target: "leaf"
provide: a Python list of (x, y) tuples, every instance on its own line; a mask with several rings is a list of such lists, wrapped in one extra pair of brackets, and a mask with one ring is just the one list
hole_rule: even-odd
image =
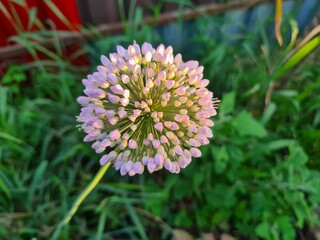
[(291, 26), (292, 31), (290, 43), (289, 43), (288, 47), (287, 47), (285, 52), (289, 52), (293, 47), (296, 41), (299, 31), (298, 25), (296, 21), (294, 20), (290, 20), (289, 22)]
[[(58, 164), (60, 164), (73, 156), (77, 154), (76, 153), (83, 150), (83, 145), (80, 143), (73, 146), (74, 147), (69, 147), (68, 150), (62, 151), (58, 154), (57, 155), (52, 162), (52, 166), (54, 166)], [(48, 145), (50, 140), (51, 140), (51, 136), (47, 136), (49, 137), (48, 141), (49, 142), (45, 145), (42, 146), (46, 146)], [(46, 151), (44, 151), (43, 156), (41, 157), (45, 157)], [(45, 148), (44, 150), (46, 150)]]
[(302, 147), (294, 143), (291, 143), (289, 146), (289, 148), (290, 154), (286, 160), (289, 164), (293, 165), (298, 166), (304, 165), (308, 160), (308, 155), (307, 155)]
[(243, 111), (234, 119), (233, 124), (234, 126), (238, 132), (240, 136), (250, 136), (257, 137), (261, 138), (266, 136), (267, 134), (267, 132), (261, 123), (260, 123), (256, 120), (246, 111)]
[(149, 239), (148, 238), (145, 231), (142, 223), (138, 215), (131, 204), (130, 203), (127, 198), (124, 198), (125, 201), (124, 202), (129, 215), (132, 221), (136, 228), (136, 229), (140, 236), (140, 239), (147, 240), (145, 239)]
[(72, 24), (70, 22), (63, 14), (60, 10), (55, 4), (52, 0), (44, 0), (44, 2), (47, 6), (55, 15), (55, 16), (71, 30), (73, 29)]
[(274, 91), (274, 94), (277, 95), (290, 98), (295, 97), (300, 93), (296, 90), (277, 90), (279, 91)]
[(0, 194), (1, 192), (4, 193), (10, 200), (12, 197), (11, 193), (8, 187), (2, 179), (0, 177)]
[(177, 200), (181, 200), (182, 199), (188, 195), (190, 194), (192, 189), (191, 188), (187, 188), (184, 186), (189, 185), (187, 186), (191, 185), (189, 183), (185, 181), (186, 182), (180, 182), (182, 181), (178, 182), (177, 182), (174, 187), (173, 199)]
[(224, 144), (223, 146), (218, 148), (216, 147), (212, 147), (211, 150), (213, 156), (215, 160), (214, 164), (216, 172), (219, 173), (223, 172), (226, 169), (229, 157), (227, 151), (226, 147)]
[(41, 179), (44, 174), (46, 169), (48, 165), (48, 162), (46, 161), (42, 161), (38, 167), (35, 171), (35, 173), (31, 184), (29, 190), (28, 195), (28, 199), (29, 203), (32, 203), (36, 189), (38, 188), (41, 182)]
[(233, 112), (235, 107), (235, 99), (236, 95), (235, 92), (231, 92), (224, 94), (221, 102), (219, 108), (219, 112), (226, 114), (229, 113)]
[(290, 145), (295, 143), (295, 141), (290, 139), (280, 139), (272, 141), (256, 146), (258, 147), (256, 148), (260, 148), (262, 152), (269, 153), (276, 151), (283, 148), (289, 147)]
[[(18, 36), (13, 36), (9, 38), (11, 42), (12, 41), (22, 45), (23, 46), (27, 49), (30, 54), (34, 59), (38, 59), (38, 56), (36, 50), (34, 48), (34, 43), (31, 42)], [(41, 66), (41, 62), (40, 61), (36, 61), (37, 65)]]
[(311, 40), (311, 39), (320, 34), (320, 24), (318, 25), (308, 33), (308, 35), (299, 43), (298, 47), (301, 47), (302, 46)]
[(263, 125), (266, 125), (269, 121), (273, 115), (277, 108), (277, 105), (275, 103), (271, 102), (272, 103), (269, 103), (263, 114), (263, 115), (260, 121)]
[(250, 89), (241, 95), (244, 97), (247, 97), (252, 95), (259, 91), (261, 87), (261, 85), (257, 83), (258, 84), (256, 84)]
[(26, 0), (12, 0), (13, 3), (14, 1), (14, 3), (19, 5), (23, 7), (25, 7), (26, 6), (25, 1)]
[(193, 176), (193, 187), (195, 190), (199, 188), (200, 186), (204, 181), (204, 174), (200, 172), (196, 172)]
[(35, 7), (31, 7), (33, 8), (29, 9), (29, 16), (28, 29), (30, 30), (32, 27), (37, 17), (37, 8)]
[(303, 228), (304, 224), (307, 222), (305, 221), (310, 221), (312, 225), (314, 221), (313, 216), (313, 214), (311, 209), (307, 202), (305, 197), (303, 193), (299, 193), (294, 196), (295, 199), (292, 201), (293, 209), (295, 213), (296, 218), (295, 225), (299, 228)]
[(12, 65), (9, 65), (9, 66), (6, 72), (3, 76), (2, 79), (2, 83), (7, 84), (12, 84), (16, 82), (21, 82), (26, 80), (26, 74), (24, 71), (24, 67)]
[(264, 239), (271, 239), (270, 237), (270, 233), (269, 231), (270, 227), (268, 223), (267, 222), (263, 222), (259, 224), (255, 229), (255, 233), (260, 237)]
[(18, 233), (21, 235), (37, 235), (37, 234), (39, 231), (39, 229), (31, 227), (21, 227), (20, 229), (19, 227)]
[(232, 145), (228, 145), (227, 150), (230, 161), (232, 161), (232, 166), (234, 167), (243, 161), (244, 161), (244, 152), (245, 150)]
[(130, 183), (118, 182), (120, 183), (110, 183), (107, 185), (111, 186), (116, 187), (116, 188), (124, 190), (139, 191), (143, 190), (144, 187), (141, 185)]
[(2, 2), (0, 2), (0, 12), (2, 12), (6, 17), (9, 21), (13, 23), (12, 18), (9, 12)]
[(211, 218), (211, 224), (215, 226), (216, 225), (218, 225), (222, 223), (223, 222), (227, 222), (225, 221), (229, 218), (230, 214), (231, 210), (232, 212), (231, 208), (225, 209), (226, 208), (222, 208), (215, 212)]
[(226, 54), (226, 48), (223, 46), (217, 46), (216, 48), (209, 52), (207, 57), (204, 58), (201, 62), (204, 64), (210, 64), (215, 65), (221, 63)]
[(313, 124), (315, 126), (317, 126), (320, 122), (320, 110), (318, 110), (315, 115), (314, 117)]
[(295, 230), (292, 224), (291, 218), (289, 216), (283, 215), (285, 216), (279, 216), (276, 220), (276, 224), (278, 225), (279, 229), (282, 234), (283, 240), (288, 240), (295, 239)]
[(26, 144), (27, 146), (27, 143), (26, 143), (20, 139), (8, 134), (4, 132), (0, 132), (0, 139), (2, 138), (6, 140), (8, 140), (14, 142), (18, 144)]
[(134, 16), (133, 26), (134, 30), (138, 30), (139, 25), (142, 23), (143, 19), (143, 12), (141, 7), (137, 7), (135, 11)]
[(191, 227), (193, 225), (192, 221), (188, 215), (186, 211), (187, 210), (181, 209), (180, 210), (176, 215), (175, 213), (174, 224), (174, 225), (184, 227)]
[(314, 38), (313, 39), (302, 46), (292, 54), (286, 63), (282, 66), (281, 66), (277, 72), (275, 72), (275, 78), (279, 78), (280, 77), (297, 65), (300, 62), (317, 47), (320, 43), (320, 36)]
[(223, 184), (219, 184), (217, 183), (215, 187), (211, 189), (209, 189), (205, 191), (207, 203), (211, 206), (215, 208), (219, 208), (225, 210), (227, 210), (224, 208), (230, 208), (230, 207), (235, 205), (237, 199), (236, 198), (235, 188), (232, 187), (228, 185)]
[(103, 239), (104, 228), (105, 228), (107, 216), (108, 211), (109, 210), (105, 209), (101, 212), (99, 219), (99, 222), (97, 232), (96, 239), (99, 240)]
[(280, 46), (284, 45), (283, 44), (283, 41), (280, 30), (281, 25), (282, 13), (282, 0), (276, 0), (276, 4), (275, 21), (275, 32), (276, 38)]

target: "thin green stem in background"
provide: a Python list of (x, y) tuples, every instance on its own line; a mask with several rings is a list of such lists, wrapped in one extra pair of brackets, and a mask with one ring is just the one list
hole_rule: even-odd
[(102, 166), (98, 173), (97, 173), (93, 179), (90, 183), (78, 197), (75, 202), (74, 202), (72, 207), (66, 215), (64, 219), (61, 221), (53, 235), (51, 239), (53, 239), (53, 240), (58, 238), (61, 231), (64, 226), (68, 224), (71, 219), (76, 212), (78, 208), (80, 205), (84, 200), (92, 191), (97, 185), (100, 181), (109, 167), (110, 165), (110, 163), (106, 163), (106, 164)]

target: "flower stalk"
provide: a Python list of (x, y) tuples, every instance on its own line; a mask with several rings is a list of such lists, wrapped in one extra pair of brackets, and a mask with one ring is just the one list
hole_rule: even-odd
[(110, 163), (106, 163), (106, 164), (102, 166), (98, 172), (92, 180), (77, 198), (75, 202), (73, 204), (71, 208), (62, 221), (61, 221), (53, 235), (52, 239), (57, 239), (63, 227), (68, 224), (78, 209), (80, 205), (90, 193), (91, 193), (101, 180), (103, 176), (104, 176), (110, 165)]

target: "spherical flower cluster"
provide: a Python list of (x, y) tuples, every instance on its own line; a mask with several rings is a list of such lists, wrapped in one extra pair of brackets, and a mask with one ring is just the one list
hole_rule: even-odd
[(83, 81), (85, 88), (84, 92), (86, 96), (82, 96), (77, 99), (78, 103), (82, 105), (81, 113), (77, 118), (83, 131), (87, 134), (84, 139), (85, 142), (93, 141), (92, 148), (98, 153), (103, 153), (108, 147), (112, 151), (102, 156), (100, 164), (113, 163), (116, 170), (120, 170), (121, 175), (129, 174), (130, 176), (143, 173), (145, 167), (151, 173), (164, 167), (172, 173), (179, 173), (181, 168), (185, 168), (191, 161), (192, 157), (196, 158), (202, 156), (199, 147), (209, 143), (208, 139), (213, 136), (210, 128), (213, 124), (209, 117), (216, 115), (216, 108), (218, 101), (206, 87), (209, 83), (208, 79), (203, 79), (203, 67), (196, 61), (183, 62), (181, 54), (173, 55), (173, 50), (171, 46), (166, 48), (162, 45), (154, 49), (150, 43), (144, 43), (141, 48), (135, 43), (126, 49), (121, 46), (117, 46), (117, 53), (111, 53), (108, 59), (105, 55), (101, 57), (102, 65), (97, 67), (97, 71), (89, 75)]

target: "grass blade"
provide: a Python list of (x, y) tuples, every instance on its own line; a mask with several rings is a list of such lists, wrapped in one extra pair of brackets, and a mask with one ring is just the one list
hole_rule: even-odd
[(276, 38), (280, 46), (284, 45), (283, 44), (283, 40), (281, 35), (280, 26), (281, 28), (282, 12), (282, 0), (277, 0), (276, 3), (275, 21), (275, 32)]
[(42, 161), (36, 170), (31, 185), (29, 189), (28, 196), (28, 202), (31, 203), (32, 203), (36, 189), (39, 187), (39, 183), (41, 182), (42, 175), (43, 176), (48, 165), (48, 162), (46, 161)]
[(108, 169), (111, 164), (110, 163), (106, 163), (106, 164), (102, 166), (98, 172), (89, 184), (77, 198), (75, 202), (73, 204), (71, 208), (64, 218), (57, 227), (51, 239), (58, 239), (58, 238), (63, 227), (69, 223), (73, 216), (76, 212), (80, 205), (84, 200), (92, 191), (97, 185), (100, 181)]
[(28, 30), (30, 30), (34, 24), (37, 18), (37, 9), (38, 8), (34, 7), (30, 9), (29, 12), (29, 19), (28, 26)]
[(126, 200), (127, 200), (125, 203), (126, 207), (131, 218), (131, 219), (135, 225), (140, 236), (140, 239), (147, 240), (148, 238), (143, 227), (143, 225), (140, 220), (139, 217), (135, 211), (130, 203), (129, 203), (127, 199), (123, 199)]
[(298, 47), (300, 47), (307, 43), (309, 41), (316, 36), (320, 34), (320, 24), (318, 25), (313, 29), (310, 32), (299, 44)]
[(320, 43), (320, 36), (318, 36), (308, 42), (295, 52), (285, 64), (281, 67), (280, 68), (275, 75), (275, 78), (279, 78), (280, 77), (287, 72), (297, 65), (300, 62), (317, 47)]
[(108, 212), (107, 209), (104, 209), (101, 213), (100, 215), (98, 227), (97, 231), (96, 240), (102, 240), (103, 238), (103, 234), (106, 221), (107, 213)]
[(4, 138), (3, 139), (11, 141), (18, 144), (23, 144), (28, 145), (28, 144), (20, 139), (6, 133), (2, 132), (0, 132), (0, 138)]
[(60, 21), (64, 23), (70, 30), (73, 30), (72, 24), (70, 22), (63, 14), (60, 10), (54, 3), (53, 1), (49, 0), (45, 0), (44, 2), (53, 13), (54, 11), (54, 14), (58, 17)]
[(8, 187), (2, 179), (0, 177), (0, 192), (2, 192), (10, 199), (12, 198), (11, 193)]

